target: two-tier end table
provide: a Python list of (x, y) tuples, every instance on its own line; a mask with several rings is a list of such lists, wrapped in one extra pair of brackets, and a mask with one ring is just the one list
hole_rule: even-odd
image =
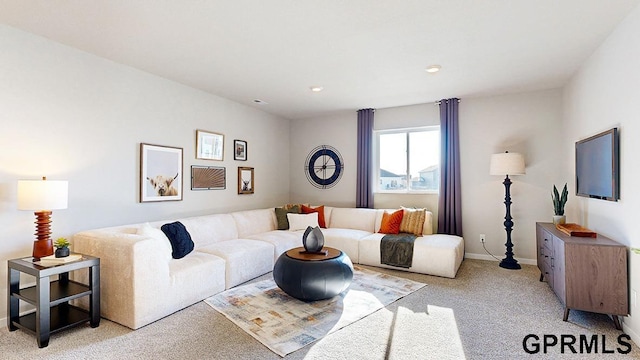
[[(98, 327), (100, 320), (100, 259), (83, 254), (81, 259), (66, 263), (51, 265), (44, 265), (30, 257), (8, 260), (8, 310), (7, 325), (10, 332), (19, 329), (35, 334), (39, 348), (47, 347), (51, 333), (52, 334), (89, 321), (92, 328)], [(88, 285), (69, 279), (69, 272), (88, 268)], [(35, 277), (36, 285), (20, 288), (20, 273), (28, 274)], [(89, 311), (70, 304), (69, 301), (79, 298), (89, 296)], [(20, 300), (24, 301), (35, 306), (35, 311), (19, 316), (19, 304)], [(49, 278), (56, 275), (59, 279), (51, 281)]]

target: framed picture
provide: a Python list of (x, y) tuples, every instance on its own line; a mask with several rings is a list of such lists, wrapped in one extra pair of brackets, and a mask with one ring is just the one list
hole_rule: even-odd
[(254, 194), (254, 168), (250, 167), (238, 167), (238, 194)]
[(224, 157), (224, 135), (202, 130), (196, 130), (196, 158), (198, 159), (215, 160), (222, 161)]
[(245, 161), (247, 160), (247, 142), (243, 140), (236, 140), (238, 139), (234, 140), (234, 160)]
[(140, 202), (152, 202), (163, 201), (182, 200), (183, 178), (182, 174), (183, 160), (183, 149), (181, 148), (140, 143)]
[(212, 167), (191, 165), (191, 190), (221, 190), (226, 189), (226, 167)]

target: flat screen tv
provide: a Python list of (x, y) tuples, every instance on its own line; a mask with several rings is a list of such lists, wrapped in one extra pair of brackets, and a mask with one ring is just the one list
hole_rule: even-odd
[(619, 137), (617, 127), (583, 140), (577, 141), (575, 145), (575, 155), (576, 193), (577, 195), (591, 198), (615, 201), (619, 200), (620, 177), (619, 172)]

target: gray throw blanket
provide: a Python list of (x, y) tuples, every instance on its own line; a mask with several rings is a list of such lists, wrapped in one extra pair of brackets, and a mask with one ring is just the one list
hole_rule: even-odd
[(381, 263), (388, 265), (405, 268), (410, 268), (412, 265), (413, 249), (416, 236), (412, 234), (404, 233), (398, 234), (387, 234), (381, 239), (380, 246)]

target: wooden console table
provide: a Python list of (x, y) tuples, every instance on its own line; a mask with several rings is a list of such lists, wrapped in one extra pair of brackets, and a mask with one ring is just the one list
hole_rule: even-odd
[(606, 237), (599, 235), (595, 238), (569, 236), (560, 231), (552, 224), (538, 222), (536, 228), (537, 250), (537, 265), (541, 272), (540, 281), (546, 280), (565, 307), (563, 320), (567, 321), (571, 309), (607, 314), (612, 316), (616, 329), (621, 329), (618, 316), (624, 316), (628, 315), (627, 247)]
[[(38, 346), (42, 348), (47, 346), (51, 334), (89, 321), (92, 328), (99, 326), (100, 318), (100, 258), (84, 255), (79, 260), (52, 266), (42, 266), (32, 258), (24, 258), (8, 260), (8, 309), (7, 324), (9, 331), (14, 331), (19, 328), (36, 335)], [(69, 272), (88, 268), (89, 274), (89, 284), (83, 284), (69, 279)], [(34, 276), (36, 282), (35, 286), (20, 288), (20, 272)], [(89, 295), (89, 311), (70, 305), (69, 301), (80, 298)], [(35, 311), (22, 316), (19, 315), (19, 300), (24, 301), (36, 307)], [(50, 277), (58, 274), (58, 280), (51, 281)]]

